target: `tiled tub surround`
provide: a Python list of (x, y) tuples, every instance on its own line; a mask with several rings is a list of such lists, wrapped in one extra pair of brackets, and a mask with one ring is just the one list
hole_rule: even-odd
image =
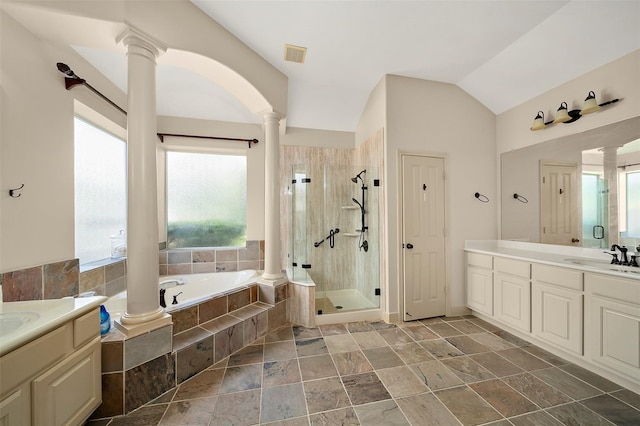
[(287, 323), (287, 283), (274, 287), (256, 284), (224, 295), (218, 296), (193, 306), (171, 312), (173, 324), (127, 340), (116, 329), (105, 336), (102, 342), (102, 367), (103, 403), (91, 417), (95, 419), (118, 416), (128, 413), (172, 389), (189, 378), (213, 365), (277, 328)]
[(0, 274), (0, 285), (2, 285), (2, 300), (6, 302), (54, 299), (77, 295), (86, 292), (93, 291), (98, 295), (111, 296), (126, 289), (126, 263), (125, 259), (98, 266), (92, 265), (80, 266), (77, 258), (71, 260), (53, 263)]
[(172, 275), (217, 272), (228, 272), (252, 269), (259, 270), (264, 270), (264, 240), (246, 241), (246, 247), (242, 248), (194, 249), (178, 249), (162, 250), (159, 255), (160, 275)]
[[(78, 258), (36, 266), (0, 274), (0, 286), (2, 286), (2, 301), (8, 302), (19, 301), (54, 299), (69, 296), (76, 296), (81, 293), (93, 291), (98, 295), (110, 297), (126, 289), (126, 259), (117, 260), (114, 259), (80, 265)], [(187, 249), (171, 250), (161, 250), (159, 254), (159, 271), (161, 275), (187, 274), (208, 272), (237, 271), (250, 269), (264, 270), (264, 240), (247, 241), (245, 248), (205, 249), (191, 250)]]
[(78, 258), (64, 261), (32, 267), (0, 274), (0, 285), (2, 285), (2, 298), (4, 302), (56, 299), (67, 296), (74, 296), (81, 292), (79, 281), (79, 265)]

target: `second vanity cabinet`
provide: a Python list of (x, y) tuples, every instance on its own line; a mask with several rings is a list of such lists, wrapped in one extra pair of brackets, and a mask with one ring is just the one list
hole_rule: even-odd
[(585, 354), (592, 361), (606, 368), (621, 372), (631, 377), (640, 377), (640, 282), (598, 274), (586, 273), (585, 278), (586, 309), (585, 321)]
[(467, 306), (479, 316), (504, 327), (518, 336), (577, 363), (638, 392), (640, 388), (640, 280), (613, 274), (599, 273), (532, 260), (467, 251)]
[(475, 253), (467, 253), (467, 305), (476, 311), (489, 315), (493, 315), (493, 260), (492, 256)]
[(527, 332), (531, 332), (531, 264), (528, 262), (497, 257), (494, 260), (494, 312), (495, 318), (520, 330)]
[(532, 269), (532, 331), (535, 336), (578, 355), (583, 355), (583, 272), (545, 265), (533, 264)]
[(0, 357), (0, 425), (65, 425), (82, 424), (101, 403), (101, 350), (99, 330), (99, 309), (94, 309), (79, 317), (71, 320), (19, 348)]

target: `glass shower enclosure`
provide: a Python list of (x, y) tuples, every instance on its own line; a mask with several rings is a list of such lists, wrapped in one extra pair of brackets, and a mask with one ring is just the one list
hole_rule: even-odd
[(319, 315), (380, 308), (379, 270), (379, 188), (378, 169), (367, 167), (298, 164), (292, 166), (290, 186), (292, 223), (289, 259), (292, 279), (300, 283), (311, 279), (315, 284), (315, 314)]

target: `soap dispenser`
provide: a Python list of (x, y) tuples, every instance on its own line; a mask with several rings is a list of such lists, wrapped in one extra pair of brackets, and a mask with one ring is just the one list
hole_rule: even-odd
[(103, 335), (109, 332), (111, 324), (110, 321), (110, 315), (107, 311), (104, 305), (100, 305), (100, 334)]

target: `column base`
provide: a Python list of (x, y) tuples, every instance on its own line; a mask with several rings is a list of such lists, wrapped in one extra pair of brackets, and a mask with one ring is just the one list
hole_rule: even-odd
[(268, 274), (264, 273), (257, 281), (258, 284), (272, 286), (274, 287), (288, 282), (288, 277), (284, 273), (276, 274)]
[(161, 309), (160, 316), (153, 317), (144, 321), (139, 321), (139, 318), (128, 316), (125, 312), (122, 317), (115, 320), (114, 323), (115, 327), (129, 338), (144, 334), (159, 328), (172, 324), (172, 317)]

